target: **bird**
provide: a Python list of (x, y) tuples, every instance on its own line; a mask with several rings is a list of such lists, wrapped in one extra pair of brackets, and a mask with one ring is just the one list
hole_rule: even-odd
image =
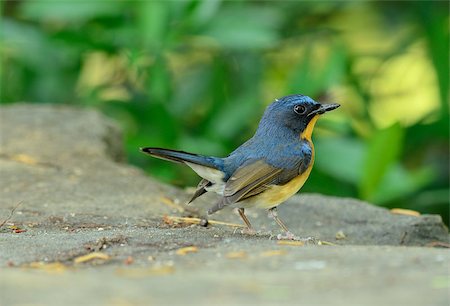
[(305, 95), (293, 94), (274, 100), (266, 109), (253, 136), (248, 140), (225, 157), (215, 157), (175, 150), (155, 147), (142, 147), (141, 151), (154, 157), (173, 162), (187, 165), (202, 178), (189, 202), (190, 203), (207, 192), (213, 192), (219, 195), (219, 200), (206, 212), (210, 215), (226, 207), (236, 208), (245, 225), (247, 233), (256, 233), (245, 213), (245, 209), (252, 207), (267, 209), (269, 214), (282, 229), (284, 234), (277, 235), (277, 239), (300, 240), (310, 240), (314, 238), (301, 238), (294, 235), (280, 218), (277, 213), (277, 207), (300, 190), (309, 176), (313, 167), (315, 154), (312, 138), (313, 129), (319, 117), (323, 114), (339, 107), (338, 103), (322, 104)]

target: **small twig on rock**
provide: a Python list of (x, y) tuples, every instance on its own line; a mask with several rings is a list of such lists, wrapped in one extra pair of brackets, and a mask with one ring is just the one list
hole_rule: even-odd
[(437, 247), (446, 248), (450, 248), (450, 244), (446, 242), (437, 241), (433, 241), (425, 245), (428, 247)]
[(15, 211), (22, 203), (22, 201), (21, 201), (17, 203), (11, 210), (9, 215), (4, 221), (0, 223), (0, 228), (2, 228), (6, 223), (7, 222), (10, 220), (13, 215)]
[[(173, 222), (178, 223), (197, 224), (201, 225), (205, 223), (205, 219), (191, 217), (187, 217), (167, 216), (167, 215), (163, 217), (164, 222), (166, 223)], [(208, 224), (217, 225), (221, 225), (239, 228), (244, 227), (246, 226), (238, 224), (237, 224), (219, 221), (209, 219), (207, 222)]]

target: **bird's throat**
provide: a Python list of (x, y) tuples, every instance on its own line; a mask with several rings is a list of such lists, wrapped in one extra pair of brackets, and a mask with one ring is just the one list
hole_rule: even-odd
[(300, 133), (300, 137), (301, 139), (305, 139), (311, 142), (311, 138), (314, 127), (319, 117), (319, 115), (315, 115), (309, 122), (304, 130)]

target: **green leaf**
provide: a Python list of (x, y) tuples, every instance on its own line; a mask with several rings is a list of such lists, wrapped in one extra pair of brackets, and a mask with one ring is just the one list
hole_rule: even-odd
[[(3, 46), (4, 52), (8, 51), (12, 57), (16, 58), (21, 61), (26, 65), (37, 70), (44, 68), (44, 67), (49, 68), (54, 61), (55, 51), (50, 47), (52, 47), (50, 39), (40, 29), (24, 23), (17, 22), (16, 20), (6, 18), (0, 22), (2, 30), (0, 33)], [(43, 57), (42, 54), (47, 54), (47, 57)]]
[(361, 171), (363, 163), (363, 158), (365, 150), (365, 146), (363, 142), (357, 139), (343, 138), (323, 138), (315, 141), (315, 167), (319, 168), (321, 171), (337, 179), (350, 183), (357, 186), (361, 177)]
[(143, 46), (153, 48), (161, 48), (166, 38), (169, 29), (168, 25), (169, 21), (169, 14), (168, 3), (163, 1), (141, 1), (136, 4), (137, 22), (140, 36), (141, 36)]
[(173, 98), (171, 102), (170, 112), (180, 119), (187, 121), (186, 118), (195, 114), (197, 109), (201, 107), (202, 99), (207, 91), (209, 83), (207, 80), (211, 77), (211, 71), (203, 67), (193, 69), (178, 79), (175, 83), (173, 88), (174, 92)]
[(66, 22), (78, 22), (85, 21), (91, 18), (102, 16), (111, 16), (120, 13), (123, 5), (121, 2), (117, 1), (41, 1), (38, 0), (34, 1), (24, 1), (20, 7), (22, 15), (27, 18), (35, 20), (58, 20)]
[(218, 15), (212, 21), (209, 28), (203, 34), (213, 39), (223, 48), (236, 49), (257, 49), (271, 47), (275, 45), (279, 38), (277, 29), (282, 21), (282, 16), (275, 7), (269, 7), (245, 6), (233, 5), (220, 10)]
[(430, 59), (434, 67), (438, 81), (441, 105), (441, 112), (443, 115), (448, 114), (449, 86), (449, 64), (448, 45), (449, 47), (448, 13), (449, 7), (448, 2), (442, 1), (417, 1), (414, 5), (419, 22), (417, 26), (421, 26), (428, 45), (428, 50), (431, 55)]
[(289, 87), (290, 92), (297, 92), (299, 88), (307, 90), (309, 96), (315, 96), (326, 91), (337, 83), (344, 74), (347, 57), (345, 50), (341, 44), (336, 43), (326, 46), (328, 54), (324, 55), (320, 52), (322, 43), (318, 38), (317, 41), (313, 40), (313, 43), (306, 45), (303, 58), (298, 63), (290, 76)]
[(217, 13), (220, 7), (222, 0), (209, 0), (207, 1), (199, 1), (195, 3), (196, 5), (191, 17), (193, 23), (198, 26), (201, 26), (205, 24), (213, 19)]
[(397, 159), (402, 149), (404, 129), (397, 123), (387, 128), (377, 131), (369, 141), (363, 164), (363, 174), (359, 186), (360, 196), (364, 199), (368, 200), (373, 198), (376, 193), (383, 178), (386, 174), (389, 168)]
[(211, 122), (211, 126), (209, 129), (216, 135), (222, 139), (224, 138), (229, 139), (238, 136), (237, 134), (246, 126), (250, 123), (248, 119), (251, 118), (258, 106), (254, 99), (252, 99), (251, 95), (243, 95), (240, 97), (238, 97), (233, 100), (233, 103), (229, 103), (223, 106), (220, 111)]
[[(147, 90), (149, 97), (163, 103), (167, 103), (172, 92), (171, 88), (172, 82), (170, 72), (166, 61), (161, 57), (156, 59), (155, 63), (154, 63), (149, 71), (149, 77), (147, 81), (149, 83), (147, 84), (148, 88)], [(166, 104), (169, 109), (170, 105)]]
[(216, 156), (221, 155), (228, 153), (226, 149), (216, 140), (212, 140), (196, 135), (192, 136), (187, 134), (183, 134), (177, 143), (177, 147), (185, 151), (199, 154), (210, 155)]
[(393, 164), (388, 168), (386, 173), (376, 189), (369, 199), (372, 202), (378, 204), (385, 204), (405, 197), (419, 190), (424, 187), (432, 181), (435, 175), (431, 169), (426, 169), (426, 168), (415, 171), (407, 171), (402, 165), (398, 164)]

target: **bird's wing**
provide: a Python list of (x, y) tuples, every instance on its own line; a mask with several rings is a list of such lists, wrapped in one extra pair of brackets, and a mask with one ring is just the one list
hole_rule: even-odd
[(224, 188), (223, 197), (207, 212), (211, 214), (227, 206), (257, 195), (265, 191), (273, 185), (284, 185), (300, 174), (304, 172), (310, 165), (312, 158), (311, 150), (307, 149), (301, 149), (295, 153), (277, 157), (278, 165), (274, 165), (265, 159), (257, 159), (249, 160), (236, 170), (227, 181)]
[(254, 195), (263, 191), (268, 188), (267, 186), (274, 181), (275, 177), (283, 171), (283, 169), (272, 166), (267, 163), (264, 160), (260, 159), (246, 164), (238, 168), (227, 181), (224, 191), (223, 196), (226, 200), (227, 204), (235, 203), (245, 198), (250, 194)]
[(210, 215), (226, 206), (243, 200), (249, 197), (254, 196), (264, 191), (269, 188), (269, 186), (277, 182), (279, 176), (285, 169), (272, 166), (267, 163), (262, 159), (258, 159), (246, 163), (237, 169), (227, 181), (224, 189), (223, 196), (212, 208), (207, 211)]

